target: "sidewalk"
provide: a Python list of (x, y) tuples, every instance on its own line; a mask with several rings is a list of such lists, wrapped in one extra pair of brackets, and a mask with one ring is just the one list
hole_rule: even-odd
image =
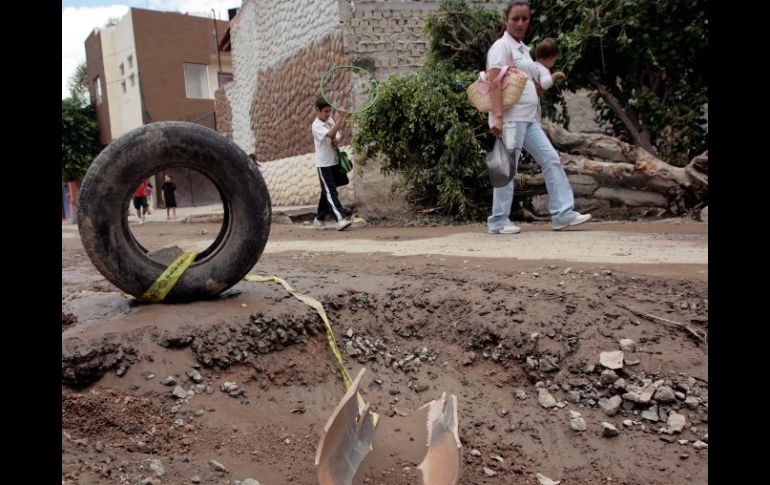
[[(178, 207), (176, 211), (176, 219), (167, 220), (166, 209), (162, 208), (153, 209), (152, 213), (146, 216), (146, 223), (184, 223), (207, 222), (222, 222), (224, 211), (222, 203), (190, 207)], [(315, 214), (316, 206), (276, 206), (272, 208), (272, 215), (273, 223), (287, 223), (292, 221), (286, 219), (311, 217)], [(129, 225), (138, 225), (139, 220), (132, 206), (128, 217)], [(73, 224), (71, 220), (62, 220), (62, 230), (70, 230), (77, 231), (77, 225)]]

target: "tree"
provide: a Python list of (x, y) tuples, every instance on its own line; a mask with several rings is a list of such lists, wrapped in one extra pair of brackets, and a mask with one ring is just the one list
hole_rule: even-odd
[(94, 158), (98, 155), (102, 148), (99, 138), (99, 132), (96, 120), (96, 112), (93, 104), (83, 106), (77, 101), (71, 98), (62, 99), (62, 181), (80, 180), (84, 175)]
[[(702, 109), (708, 99), (707, 65), (708, 25), (706, 0), (540, 0), (535, 5), (529, 39), (532, 45), (548, 36), (557, 38), (561, 49), (561, 57), (557, 67), (564, 67), (568, 74), (566, 89), (586, 88), (593, 92), (593, 103), (598, 112), (598, 121), (611, 129), (614, 135), (646, 149), (670, 163), (681, 166), (708, 147)], [(559, 99), (558, 93), (554, 93), (553, 101)]]
[(79, 105), (84, 106), (90, 102), (89, 83), (87, 72), (87, 67), (85, 61), (84, 63), (79, 64), (74, 72), (68, 80), (68, 88), (72, 99), (76, 101)]
[(457, 214), (465, 218), (476, 218), (486, 209), (489, 197), (489, 188), (481, 143), (491, 140), (486, 123), (486, 117), (472, 107), (466, 99), (465, 87), (473, 81), (473, 71), (458, 71), (434, 58), (430, 58), (425, 66), (413, 74), (402, 77), (392, 76), (382, 88), (378, 100), (370, 110), (352, 118), (356, 128), (353, 144), (354, 151), (363, 154), (364, 159), (384, 155), (382, 169), (384, 173), (399, 173), (402, 182), (394, 189), (404, 191), (408, 200), (417, 207), (436, 209), (445, 214)]

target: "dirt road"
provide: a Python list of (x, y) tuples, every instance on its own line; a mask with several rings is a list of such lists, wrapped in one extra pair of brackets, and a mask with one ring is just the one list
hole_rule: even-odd
[[(659, 484), (708, 482), (708, 348), (701, 336), (708, 333), (707, 225), (672, 220), (658, 223), (596, 223), (580, 231), (552, 232), (543, 224), (524, 225), (521, 235), (486, 235), (482, 225), (426, 227), (367, 227), (348, 232), (315, 231), (303, 225), (273, 226), (268, 246), (253, 273), (279, 275), (300, 291), (323, 301), (352, 375), (365, 365), (364, 397), (382, 417), (374, 450), (360, 468), (356, 483), (419, 483), (418, 463), (425, 446), (407, 424), (411, 412), (445, 392), (457, 394), (463, 459), (462, 484), (537, 484), (536, 472), (567, 484)], [(63, 471), (66, 483), (234, 483), (251, 477), (263, 484), (315, 483), (314, 455), (324, 423), (344, 391), (317, 315), (274, 284), (241, 282), (216, 301), (174, 305), (133, 305), (92, 267), (74, 231), (62, 231)], [(136, 236), (150, 251), (175, 244), (187, 249), (205, 248), (219, 229), (215, 224), (148, 224), (133, 227)], [(600, 352), (621, 350), (619, 340), (632, 339), (636, 349), (626, 351), (623, 367), (612, 372), (600, 365)], [(619, 435), (604, 438), (601, 422), (613, 424)], [(238, 389), (223, 393), (224, 382), (235, 383)]]

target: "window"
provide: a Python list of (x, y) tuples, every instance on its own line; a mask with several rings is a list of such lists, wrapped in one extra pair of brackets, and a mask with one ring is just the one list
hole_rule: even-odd
[(135, 86), (135, 74), (131, 74), (129, 77), (130, 85), (131, 87)]
[(96, 96), (96, 104), (98, 105), (102, 103), (102, 89), (100, 81), (100, 78), (97, 76), (94, 81), (94, 88)]
[(126, 88), (126, 83), (125, 81), (121, 81), (122, 92), (125, 93), (126, 93), (127, 89)]
[(129, 68), (133, 68), (133, 56), (132, 54), (128, 56), (127, 60), (128, 66)]
[(122, 62), (119, 66), (120, 74), (121, 76), (125, 75), (125, 72), (124, 65)]
[(196, 64), (184, 63), (184, 73), (186, 94), (187, 98), (209, 99), (208, 72), (208, 66), (200, 64)]

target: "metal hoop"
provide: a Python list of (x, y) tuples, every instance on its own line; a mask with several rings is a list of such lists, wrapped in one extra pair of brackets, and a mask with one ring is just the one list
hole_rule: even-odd
[(362, 113), (369, 110), (377, 100), (379, 95), (379, 83), (372, 73), (362, 67), (351, 65), (338, 65), (331, 68), (324, 72), (320, 81), (320, 92), (321, 96), (330, 106), (336, 110), (340, 108), (329, 100), (323, 90), (325, 80), (335, 70), (346, 68), (356, 71), (360, 71), (366, 74), (370, 81), (374, 86), (374, 95), (369, 103), (363, 109), (348, 113), (351, 114), (355, 114)]

